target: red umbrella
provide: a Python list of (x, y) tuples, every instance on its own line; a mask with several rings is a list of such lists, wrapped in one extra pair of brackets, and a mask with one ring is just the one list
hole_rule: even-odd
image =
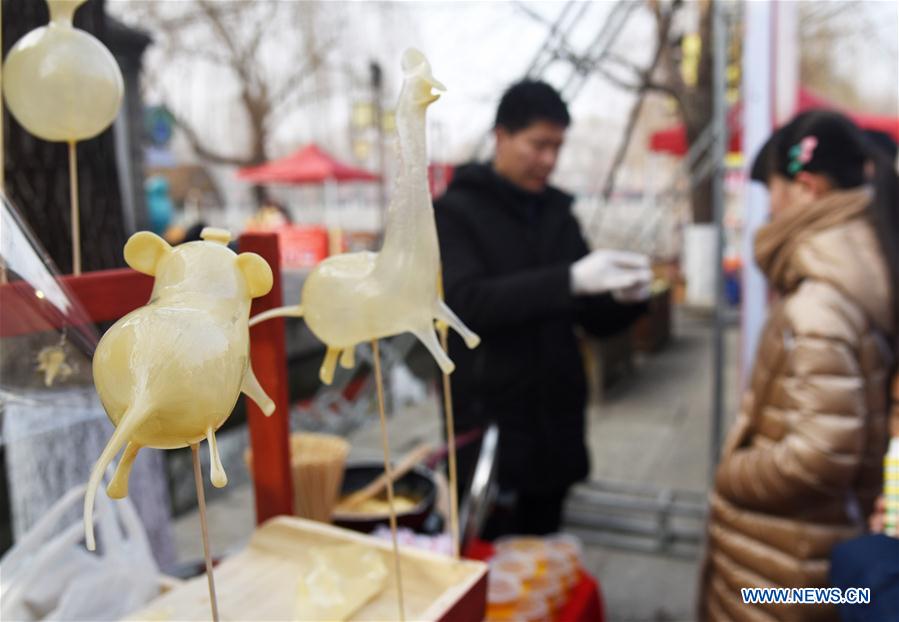
[(239, 169), (237, 174), (240, 179), (255, 183), (312, 184), (319, 184), (328, 181), (378, 181), (380, 176), (363, 169), (344, 164), (312, 143), (288, 156), (259, 165)]

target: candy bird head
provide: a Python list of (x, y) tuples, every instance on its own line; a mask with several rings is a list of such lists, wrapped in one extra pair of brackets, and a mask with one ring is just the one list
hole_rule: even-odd
[(406, 84), (410, 91), (413, 102), (419, 106), (426, 107), (441, 97), (439, 93), (434, 93), (433, 89), (440, 91), (446, 91), (446, 87), (432, 76), (430, 64), (422, 52), (414, 48), (409, 48), (403, 53), (402, 64)]

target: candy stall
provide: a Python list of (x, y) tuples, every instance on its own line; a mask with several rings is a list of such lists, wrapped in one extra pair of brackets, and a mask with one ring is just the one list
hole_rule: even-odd
[[(439, 249), (429, 189), (426, 135), (427, 111), (444, 90), (423, 53), (407, 48), (401, 59), (402, 84), (396, 107), (399, 164), (380, 250), (331, 255), (313, 267), (304, 281), (299, 300), (283, 300), (280, 241), (275, 233), (248, 232), (233, 239), (230, 231), (207, 226), (198, 240), (174, 246), (148, 230), (132, 234), (121, 251), (128, 268), (82, 272), (80, 252), (92, 239), (79, 225), (77, 142), (98, 135), (115, 119), (124, 92), (119, 69), (101, 42), (71, 24), (80, 1), (48, 0), (52, 22), (16, 42), (3, 65), (3, 92), (10, 114), (36, 137), (68, 144), (73, 274), (59, 275), (15, 207), (3, 198), (0, 336), (4, 351), (4, 392), (17, 394), (4, 411), (4, 443), (10, 453), (34, 436), (39, 410), (45, 420), (80, 412), (80, 402), (98, 404), (114, 428), (101, 439), (96, 427), (88, 443), (73, 433), (53, 441), (88, 462), (90, 469), (74, 468), (48, 496), (0, 563), (3, 619), (249, 620), (598, 620), (603, 616), (597, 584), (583, 572), (580, 544), (570, 538), (515, 539), (489, 544), (471, 539), (462, 551), (451, 402), (446, 398), (447, 521), (448, 551), (440, 553), (407, 546), (399, 529), (431, 494), (427, 475), (419, 475), (426, 492), (409, 493), (402, 485), (435, 448), (422, 447), (399, 460), (390, 453), (390, 427), (384, 397), (379, 340), (405, 333), (415, 336), (439, 367), (447, 397), (454, 365), (447, 352), (447, 331), (456, 331), (470, 349), (480, 340), (443, 301)], [(318, 377), (327, 386), (338, 368), (354, 369), (359, 345), (371, 347), (383, 457), (358, 479), (345, 467), (349, 444), (334, 436), (290, 433), (284, 321), (302, 321), (327, 348)], [(184, 581), (164, 576), (154, 559), (154, 520), (146, 519), (162, 493), (144, 484), (146, 464), (170, 450), (190, 448), (206, 572)], [(218, 558), (212, 555), (207, 526), (206, 487), (225, 488), (230, 480), (220, 457), (217, 434), (240, 400), (245, 400), (250, 443), (244, 458), (252, 478), (257, 526), (246, 544)], [(354, 515), (386, 514), (389, 536), (381, 538), (359, 531)], [(102, 606), (116, 590), (130, 594), (113, 610)], [(11, 425), (12, 418), (29, 421), (20, 437)], [(40, 405), (49, 394), (53, 406)]]

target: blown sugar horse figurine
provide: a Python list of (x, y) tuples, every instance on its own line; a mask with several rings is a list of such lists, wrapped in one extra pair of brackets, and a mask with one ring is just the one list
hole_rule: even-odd
[(460, 334), (471, 349), (479, 344), (479, 337), (468, 329), (440, 298), (438, 290), (440, 263), (438, 240), (427, 176), (426, 108), (440, 97), (432, 89), (446, 90), (432, 75), (430, 65), (422, 53), (408, 48), (403, 57), (404, 81), (399, 98), (397, 114), (401, 168), (389, 207), (383, 246), (379, 252), (360, 252), (337, 255), (322, 261), (308, 276), (301, 293), (301, 304), (269, 310), (252, 318), (250, 325), (276, 317), (303, 316), (311, 331), (327, 345), (327, 351), (319, 376), (325, 384), (331, 384), (338, 359), (344, 368), (353, 368), (355, 345), (410, 331), (425, 345), (444, 373), (452, 373), (454, 366), (438, 341), (434, 326), (435, 320), (447, 324)]

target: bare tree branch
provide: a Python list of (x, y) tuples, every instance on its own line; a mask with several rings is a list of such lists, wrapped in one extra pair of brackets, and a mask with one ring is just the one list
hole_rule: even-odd
[(630, 82), (617, 76), (606, 68), (598, 64), (594, 69), (595, 72), (599, 74), (605, 79), (621, 89), (629, 91), (636, 92), (644, 88), (644, 84), (639, 82)]
[(801, 18), (799, 21), (799, 28), (801, 32), (814, 32), (815, 30), (823, 27), (828, 28), (833, 24), (835, 19), (842, 19), (858, 11), (858, 7), (856, 3), (842, 3), (832, 2), (826, 3), (811, 2), (807, 3), (801, 3), (799, 7)]
[(170, 53), (176, 49), (178, 53), (197, 59), (202, 59), (216, 65), (230, 66), (230, 59), (211, 50), (204, 48), (195, 48), (179, 44), (175, 45), (166, 45), (167, 51)]
[(280, 3), (276, 2), (272, 2), (267, 5), (270, 9), (267, 13), (262, 13), (255, 23), (251, 31), (253, 34), (246, 48), (246, 57), (253, 57), (258, 51), (259, 47), (264, 39), (268, 32), (267, 26), (273, 22), (276, 18), (280, 8)]
[(298, 107), (322, 97), (328, 95), (329, 89), (315, 89), (313, 90), (296, 91), (291, 95), (277, 104), (266, 118), (264, 122), (264, 128), (268, 131), (274, 131), (278, 126), (293, 110), (289, 110), (290, 106)]
[(337, 35), (333, 35), (320, 45), (316, 47), (312, 54), (309, 55), (303, 65), (291, 75), (287, 77), (278, 89), (273, 93), (272, 100), (277, 107), (278, 102), (283, 100), (293, 91), (300, 86), (305, 79), (309, 77), (313, 70), (319, 69), (323, 62), (323, 52), (331, 48), (337, 39)]
[[(683, 79), (670, 45), (671, 31), (672, 24), (676, 10), (680, 3), (674, 1), (667, 11), (656, 11), (657, 46), (656, 54), (660, 55), (659, 62), (663, 66), (664, 82), (667, 88), (674, 92), (682, 94), (686, 92), (688, 88)], [(682, 97), (677, 97), (682, 104)]]
[(171, 106), (165, 106), (172, 116), (174, 122), (181, 130), (193, 149), (199, 157), (214, 163), (241, 166), (251, 165), (255, 163), (252, 157), (243, 157), (231, 156), (219, 153), (207, 146), (200, 138), (194, 128), (174, 111)]
[(631, 62), (619, 58), (615, 59), (618, 63), (631, 69), (642, 80), (635, 90), (631, 84), (631, 89), (636, 91), (636, 99), (632, 107), (612, 164), (607, 174), (602, 193), (606, 201), (613, 193), (618, 172), (625, 158), (647, 94), (651, 91), (663, 92), (675, 98), (683, 109), (684, 92), (672, 84), (652, 79), (659, 65), (668, 54), (668, 42), (674, 14), (680, 3), (676, 0), (665, 9), (658, 0), (650, 0), (649, 5), (657, 19), (657, 32), (656, 47), (648, 68), (642, 69)]
[(632, 62), (615, 55), (609, 55), (608, 59), (628, 69), (634, 74), (635, 82), (629, 82), (613, 73), (608, 69), (599, 65), (593, 69), (610, 82), (622, 89), (636, 92), (642, 90), (653, 91), (668, 95), (680, 102), (681, 94), (673, 85), (651, 77), (653, 66), (642, 68)]
[(645, 82), (644, 86), (647, 91), (652, 91), (672, 97), (678, 103), (679, 107), (684, 105), (684, 95), (668, 84), (652, 80), (649, 80)]
[(657, 23), (661, 22), (663, 18), (663, 12), (660, 0), (647, 0), (647, 4), (654, 16)]
[[(260, 2), (253, 0), (196, 0), (182, 3), (153, 2), (142, 8), (145, 25), (153, 29), (162, 59), (161, 67), (184, 66), (191, 72), (198, 62), (210, 62), (236, 83), (236, 98), (222, 103), (238, 111), (246, 121), (247, 144), (235, 148), (222, 141), (220, 134), (205, 133), (188, 110), (168, 106), (178, 129), (199, 157), (210, 162), (232, 165), (256, 164), (266, 159), (271, 136), (290, 113), (318, 98), (327, 97), (330, 88), (322, 70), (329, 68), (332, 50), (346, 33), (340, 25), (336, 28), (323, 28), (323, 21), (332, 11), (317, 11), (318, 4), (276, 1)], [(168, 96), (180, 87), (169, 80), (161, 80), (164, 70), (154, 71), (148, 67), (143, 83), (156, 88), (162, 101), (181, 102)], [(274, 32), (285, 34), (290, 38), (279, 42), (297, 61), (273, 67), (267, 54), (274, 51), (267, 38)]]
[(627, 123), (611, 166), (605, 181), (602, 193), (603, 199), (607, 202), (613, 192), (618, 172), (625, 158), (646, 96), (646, 89), (641, 89), (638, 94), (629, 114)]
[[(204, 12), (199, 10), (183, 13), (171, 18), (161, 16), (157, 10), (158, 0), (153, 0), (146, 3), (138, 3), (149, 7), (145, 14), (153, 17), (154, 24), (162, 31), (170, 33), (180, 32), (205, 23), (207, 18)], [(216, 2), (218, 14), (224, 19), (232, 15), (238, 15), (246, 11), (246, 6), (241, 2)]]
[(219, 11), (222, 3), (212, 2), (209, 0), (196, 0), (198, 5), (207, 18), (209, 24), (219, 40), (228, 50), (231, 66), (245, 82), (249, 82), (249, 77), (244, 66), (240, 61), (242, 56), (237, 48), (232, 33), (229, 33), (224, 23), (223, 18)]
[(613, 62), (631, 71), (641, 77), (645, 75), (647, 71), (647, 68), (641, 67), (636, 63), (619, 55), (612, 52), (610, 52), (605, 55), (606, 60)]
[(541, 24), (550, 28), (551, 32), (555, 33), (556, 31), (555, 23), (547, 19), (534, 10), (523, 2), (516, 0), (513, 4), (515, 8), (525, 14), (525, 15)]
[[(242, 96), (249, 111), (253, 114), (259, 113), (260, 101), (264, 98), (266, 88), (257, 73), (251, 71), (252, 65), (252, 55), (239, 48), (236, 42), (237, 38), (226, 26), (224, 14), (222, 10), (223, 3), (206, 0), (197, 0), (199, 6), (208, 19), (213, 31), (228, 50), (229, 60), (228, 64), (236, 73), (244, 86), (242, 90)], [(249, 5), (242, 3), (244, 10)]]

